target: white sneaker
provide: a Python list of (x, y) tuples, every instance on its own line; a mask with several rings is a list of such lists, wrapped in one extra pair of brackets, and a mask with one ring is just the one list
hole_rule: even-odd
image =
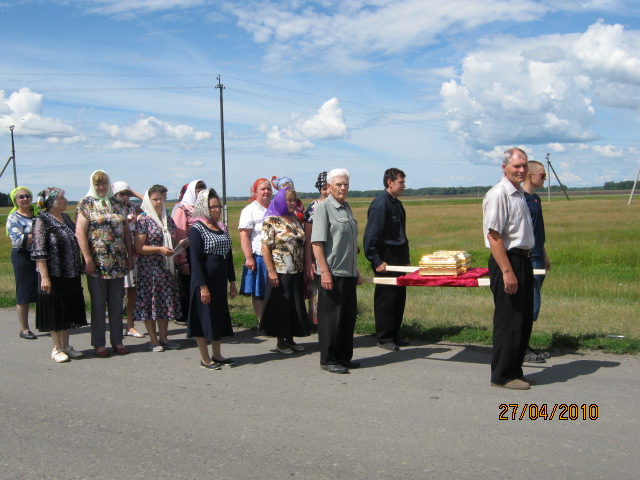
[(60, 363), (69, 362), (70, 360), (69, 356), (63, 351), (61, 350), (52, 350), (51, 357), (55, 362)]
[(151, 343), (149, 343), (149, 349), (153, 352), (164, 352), (164, 349), (162, 345), (158, 344), (155, 345)]
[(69, 346), (61, 350), (69, 357), (72, 358), (78, 358), (83, 357), (83, 353), (76, 350), (75, 350), (73, 346)]

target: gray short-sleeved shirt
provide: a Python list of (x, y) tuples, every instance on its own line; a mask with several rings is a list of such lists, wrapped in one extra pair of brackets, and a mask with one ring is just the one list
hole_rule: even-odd
[(331, 195), (325, 200), (317, 205), (313, 218), (313, 226), (311, 242), (322, 242), (326, 259), (332, 274), (339, 277), (357, 277), (358, 271), (357, 265), (358, 237), (358, 228), (348, 203), (341, 204)]

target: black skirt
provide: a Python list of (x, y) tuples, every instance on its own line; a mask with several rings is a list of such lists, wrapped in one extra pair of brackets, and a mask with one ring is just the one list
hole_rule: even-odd
[(260, 335), (285, 338), (310, 336), (310, 326), (304, 301), (304, 272), (295, 274), (278, 274), (280, 285), (273, 288), (268, 280), (267, 284), (259, 331)]
[(50, 276), (51, 286), (51, 293), (47, 294), (39, 290), (36, 305), (36, 327), (40, 332), (61, 331), (74, 329), (87, 325), (85, 305), (81, 281), (81, 277), (65, 278)]
[(37, 291), (38, 275), (36, 269), (36, 262), (31, 259), (31, 252), (23, 248), (13, 248), (11, 252), (11, 259), (14, 271), (14, 275), (16, 284), (16, 304), (27, 304), (36, 302), (37, 296)]
[(194, 284), (194, 275), (191, 276), (190, 301), (188, 310), (187, 337), (202, 337), (214, 341), (219, 341), (222, 337), (233, 336), (233, 328), (228, 303), (227, 284), (227, 275), (229, 258), (225, 258), (215, 255), (206, 255), (203, 268), (207, 276), (207, 284), (211, 297), (210, 303), (205, 305), (201, 302), (200, 287)]

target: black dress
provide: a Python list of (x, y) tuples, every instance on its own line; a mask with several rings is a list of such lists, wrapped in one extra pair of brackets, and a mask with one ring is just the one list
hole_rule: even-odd
[(67, 214), (62, 213), (63, 223), (48, 213), (41, 213), (36, 220), (33, 233), (33, 242), (32, 259), (37, 260), (45, 260), (51, 284), (51, 293), (46, 293), (41, 290), (38, 281), (38, 296), (36, 304), (36, 327), (40, 332), (63, 331), (77, 328), (87, 325), (85, 305), (81, 280), (82, 267), (80, 249), (75, 234), (75, 224)]
[[(187, 337), (203, 337), (209, 340), (217, 341), (226, 336), (233, 336), (233, 330), (229, 310), (227, 292), (227, 282), (235, 281), (231, 245), (231, 238), (227, 232), (212, 230), (198, 220), (191, 228), (189, 232), (191, 271), (191, 278), (188, 321), (187, 328)], [(201, 303), (200, 286), (207, 284), (211, 298), (210, 304)]]

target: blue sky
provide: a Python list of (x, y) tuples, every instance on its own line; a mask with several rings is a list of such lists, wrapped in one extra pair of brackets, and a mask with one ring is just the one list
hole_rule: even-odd
[[(174, 0), (0, 0), (3, 48), (0, 66), (0, 145), (3, 163), (11, 155), (9, 125), (14, 125), (19, 182), (37, 190), (47, 186), (62, 186), (73, 201), (85, 195), (91, 171), (100, 168), (141, 192), (156, 182), (167, 186), (173, 197), (184, 183), (199, 177), (221, 190), (221, 172), (218, 73), (224, 86), (225, 147), (228, 195), (247, 195), (254, 178), (288, 175), (300, 191), (312, 191), (318, 172), (341, 166), (351, 171), (351, 189), (380, 189), (383, 170), (394, 165), (406, 171), (409, 187), (492, 185), (500, 178), (501, 151), (510, 146), (522, 146), (533, 158), (544, 162), (547, 152), (562, 181), (569, 186), (601, 186), (604, 182), (634, 179), (640, 165), (638, 140), (640, 100), (640, 4), (631, 1), (431, 0), (256, 1)], [(0, 180), (0, 191), (10, 191), (14, 181), (9, 169)]]

